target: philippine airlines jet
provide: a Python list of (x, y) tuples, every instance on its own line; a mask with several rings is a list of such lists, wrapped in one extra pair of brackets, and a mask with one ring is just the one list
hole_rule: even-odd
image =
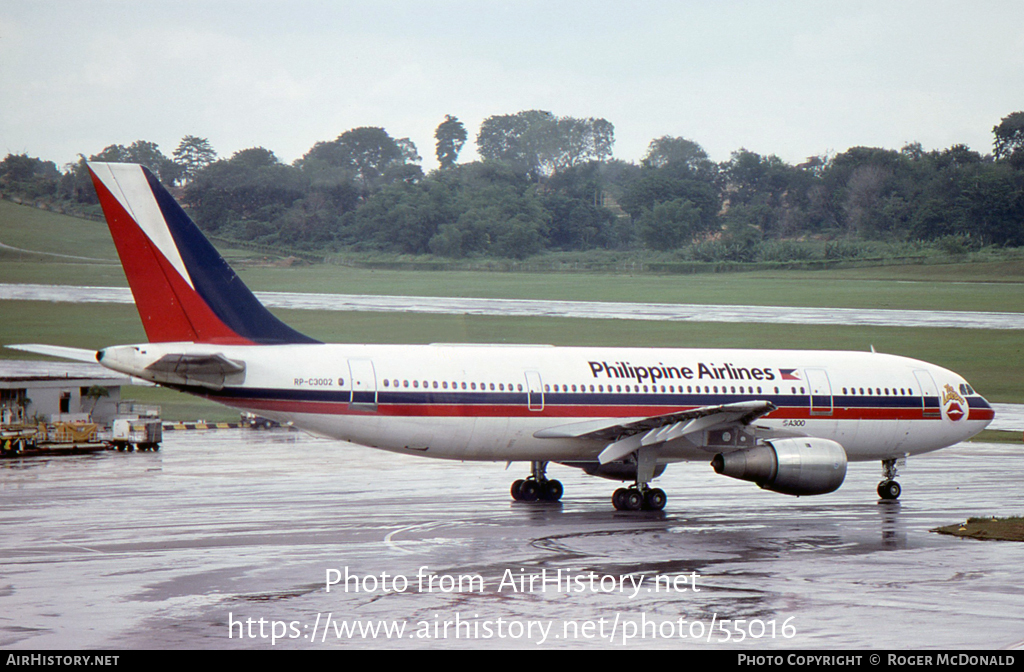
[[(86, 352), (110, 369), (294, 425), (313, 433), (389, 451), (444, 459), (532, 463), (529, 475), (511, 485), (514, 500), (560, 500), (563, 485), (545, 475), (551, 461), (632, 485), (616, 490), (611, 500), (617, 510), (661, 510), (667, 494), (650, 484), (671, 462), (708, 461), (717, 473), (753, 482), (767, 490), (798, 496), (831, 493), (844, 482), (848, 461), (879, 460), (884, 468), (878, 496), (895, 500), (902, 490), (895, 480), (897, 460), (955, 444), (980, 432), (995, 417), (991, 406), (957, 373), (921, 361), (871, 352), (673, 349), (445, 344), (421, 345), (325, 344), (289, 328), (262, 306), (148, 169), (132, 164), (90, 163), (91, 175), (150, 342)], [(70, 350), (29, 344), (22, 349), (68, 355)]]

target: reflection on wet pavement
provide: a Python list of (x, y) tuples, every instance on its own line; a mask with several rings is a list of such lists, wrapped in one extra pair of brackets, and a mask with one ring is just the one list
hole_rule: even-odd
[[(507, 487), (527, 466), (446, 462), (398, 456), (285, 431), (226, 430), (167, 434), (162, 452), (16, 460), (0, 463), (0, 567), (0, 646), (19, 648), (271, 648), (270, 637), (241, 638), (244, 618), (293, 625), (272, 647), (481, 647), (498, 638), (495, 623), (525, 628), (504, 630), (500, 645), (519, 647), (878, 647), (1004, 647), (1020, 641), (1024, 609), (1019, 577), (1024, 545), (956, 539), (930, 533), (929, 529), (979, 515), (1009, 515), (1023, 511), (1021, 446), (969, 443), (909, 461), (900, 478), (905, 492), (898, 502), (878, 501), (879, 464), (853, 463), (845, 485), (831, 496), (791, 498), (718, 476), (705, 464), (674, 465), (657, 482), (670, 494), (666, 512), (616, 513), (608, 500), (615, 485), (557, 465), (550, 468), (567, 487), (561, 504), (512, 503)], [(740, 643), (695, 635), (724, 619), (777, 630)], [(337, 626), (344, 619), (401, 621), (411, 629), (400, 638), (360, 636)], [(330, 570), (356, 579), (325, 590)], [(654, 628), (646, 639), (626, 637), (645, 620)], [(466, 629), (443, 634), (443, 623), (457, 621)]]

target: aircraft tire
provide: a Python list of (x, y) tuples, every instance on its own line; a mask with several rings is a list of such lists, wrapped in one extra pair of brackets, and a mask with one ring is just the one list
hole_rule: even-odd
[(516, 501), (521, 501), (521, 496), (520, 491), (522, 484), (526, 481), (519, 479), (514, 481), (511, 487), (510, 491), (512, 498)]
[(901, 493), (901, 487), (898, 482), (891, 480), (886, 480), (878, 484), (878, 493), (881, 498), (887, 500), (894, 500), (898, 499)]
[(648, 491), (644, 496), (644, 509), (648, 510), (657, 511), (663, 510), (667, 502), (667, 495), (661, 488), (655, 488)]
[(644, 497), (637, 489), (627, 489), (626, 493), (623, 497), (623, 502), (625, 506), (625, 510), (634, 511), (639, 511), (643, 509), (644, 501)]
[(619, 488), (613, 493), (612, 502), (616, 510), (623, 511), (621, 510), (626, 510), (625, 497), (628, 491), (624, 488)]
[(532, 502), (538, 500), (540, 493), (540, 486), (536, 481), (530, 480), (524, 480), (519, 490), (520, 496), (520, 501)]
[(556, 480), (550, 480), (542, 485), (542, 500), (547, 501), (556, 502), (560, 500), (564, 492), (564, 488), (560, 481)]

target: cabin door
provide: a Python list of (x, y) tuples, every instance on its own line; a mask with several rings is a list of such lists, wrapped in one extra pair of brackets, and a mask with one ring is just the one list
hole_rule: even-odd
[(353, 359), (348, 361), (350, 374), (351, 386), (350, 409), (373, 412), (377, 411), (377, 387), (374, 367), (371, 360), (363, 359)]
[(833, 416), (833, 396), (830, 381), (826, 371), (822, 369), (805, 369), (807, 382), (810, 388), (811, 401), (810, 412), (811, 416)]
[(915, 370), (914, 374), (920, 389), (922, 404), (923, 418), (941, 418), (941, 408), (938, 389), (931, 374), (925, 370)]
[(532, 411), (542, 411), (544, 407), (544, 395), (540, 372), (532, 371), (525, 372), (527, 385), (528, 397), (528, 408)]

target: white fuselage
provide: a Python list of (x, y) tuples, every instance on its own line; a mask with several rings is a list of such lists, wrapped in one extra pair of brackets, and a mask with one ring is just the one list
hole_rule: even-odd
[[(841, 443), (850, 460), (882, 460), (935, 450), (969, 438), (984, 429), (994, 416), (989, 405), (956, 373), (921, 361), (885, 354), (825, 351), (673, 349), (478, 345), (367, 345), (319, 344), (248, 346), (181, 343), (154, 343), (106, 348), (100, 363), (114, 370), (162, 383), (146, 368), (169, 353), (220, 356), (244, 364), (244, 375), (179, 388), (319, 434), (377, 448), (447, 459), (501, 461), (593, 461), (605, 443), (586, 438), (535, 438), (539, 430), (599, 419), (639, 419), (694, 408), (754, 400), (769, 401), (778, 408), (755, 422), (759, 429), (784, 435), (823, 437)], [(660, 462), (709, 459), (708, 449), (687, 439), (665, 444), (659, 455)]]

